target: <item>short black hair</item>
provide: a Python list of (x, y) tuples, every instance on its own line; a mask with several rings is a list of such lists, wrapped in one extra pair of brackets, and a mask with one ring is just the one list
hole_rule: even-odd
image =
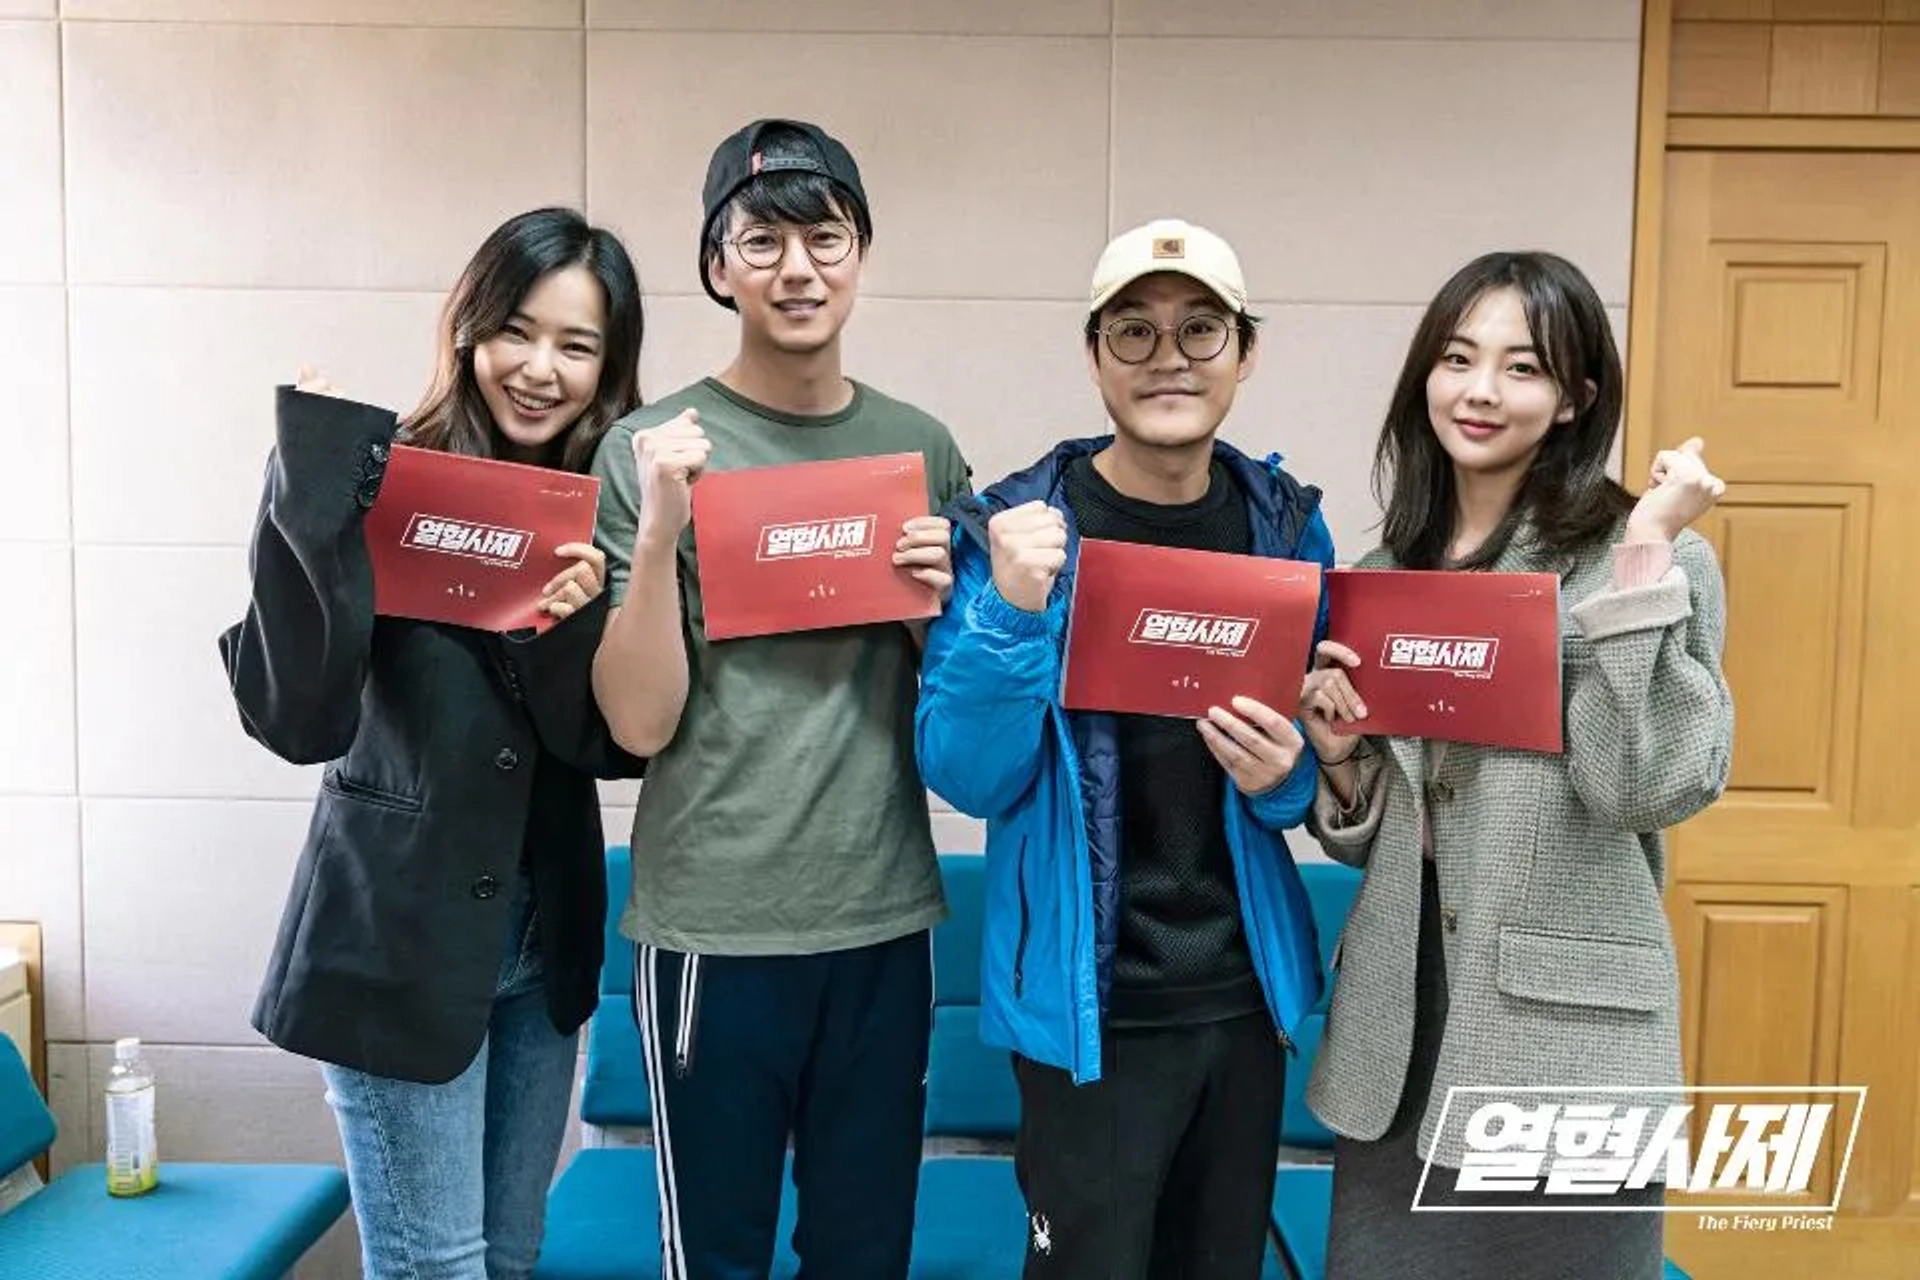
[[(737, 214), (742, 221), (807, 225), (842, 218), (851, 222), (863, 255), (871, 244), (873, 232), (869, 208), (852, 191), (822, 174), (806, 170), (775, 170), (756, 175), (736, 192), (708, 227), (702, 265), (710, 265), (724, 250), (732, 217)], [(802, 133), (789, 127), (777, 125), (767, 128), (759, 140), (762, 153), (769, 159), (811, 154), (811, 145)]]

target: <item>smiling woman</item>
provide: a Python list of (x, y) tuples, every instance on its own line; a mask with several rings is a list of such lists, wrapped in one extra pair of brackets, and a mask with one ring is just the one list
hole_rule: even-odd
[[(250, 735), (287, 761), (327, 765), (252, 1022), (274, 1045), (319, 1061), (340, 1131), (367, 1279), (525, 1280), (540, 1249), (544, 1198), (565, 1129), (579, 1027), (596, 1004), (603, 946), (604, 848), (594, 776), (635, 776), (643, 764), (615, 748), (591, 697), (591, 663), (608, 616), (603, 553), (582, 542), (554, 547), (540, 608), (557, 621), (545, 631), (497, 634), (376, 614), (366, 515), (380, 497), (394, 440), (429, 449), (584, 471), (610, 421), (635, 405), (642, 313), (634, 270), (618, 240), (569, 209), (541, 209), (510, 219), (489, 236), (461, 275), (442, 313), (437, 378), (404, 426), (391, 411), (341, 398), (315, 374), (280, 392), (276, 441), (252, 546), (253, 588), (247, 615), (220, 638), (235, 705)], [(420, 519), (409, 543), (474, 554), (527, 554), (516, 530)]]
[(550, 207), (519, 215), (498, 227), (481, 246), (455, 286), (443, 312), (436, 376), (422, 402), (401, 424), (406, 444), (477, 456), (506, 458), (584, 471), (608, 425), (637, 402), (637, 361), (607, 360), (604, 353), (638, 350), (644, 330), (638, 283), (626, 253), (607, 230), (591, 227), (573, 210)]
[(474, 349), (474, 375), (495, 427), (511, 448), (505, 453), (522, 461), (538, 461), (559, 434), (588, 409), (599, 386), (603, 366), (603, 337), (607, 322), (607, 292), (584, 265), (572, 265), (546, 275), (533, 286), (499, 332)]

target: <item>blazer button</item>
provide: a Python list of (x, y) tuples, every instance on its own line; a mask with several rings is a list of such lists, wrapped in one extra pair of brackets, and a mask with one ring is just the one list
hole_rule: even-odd
[(1458, 932), (1458, 913), (1456, 909), (1451, 907), (1443, 907), (1441, 911), (1442, 924), (1446, 932), (1453, 933)]
[(519, 755), (510, 747), (502, 747), (496, 754), (494, 761), (497, 768), (507, 772), (517, 768), (519, 761)]
[(1430, 784), (1429, 793), (1432, 800), (1441, 803), (1448, 803), (1454, 799), (1455, 793), (1453, 786), (1448, 782), (1436, 780)]
[(482, 874), (473, 881), (471, 888), (472, 896), (477, 899), (486, 900), (495, 897), (498, 891), (498, 881), (492, 874)]

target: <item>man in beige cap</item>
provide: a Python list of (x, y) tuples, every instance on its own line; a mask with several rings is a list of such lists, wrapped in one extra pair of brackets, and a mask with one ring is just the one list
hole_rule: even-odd
[(953, 601), (930, 631), (916, 729), (923, 778), (954, 806), (987, 821), (988, 888), (981, 1027), (985, 1042), (1011, 1050), (1023, 1108), (1016, 1163), (1030, 1218), (1027, 1277), (1256, 1280), (1261, 1270), (1276, 1156), (1285, 1043), (1320, 997), (1322, 978), (1306, 896), (1282, 831), (1302, 822), (1314, 791), (1315, 760), (1287, 711), (1235, 696), (1199, 720), (1064, 711), (1059, 702), (1065, 627), (1080, 536), (1333, 564), (1318, 491), (1216, 439), (1240, 385), (1255, 369), (1256, 328), (1238, 258), (1222, 238), (1171, 219), (1132, 229), (1109, 244), (1094, 272), (1085, 331), (1088, 364), (1115, 433), (1061, 443), (1034, 465), (947, 509), (956, 524)]

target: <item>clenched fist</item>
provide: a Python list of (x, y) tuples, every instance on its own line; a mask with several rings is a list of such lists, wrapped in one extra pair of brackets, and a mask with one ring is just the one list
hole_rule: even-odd
[(699, 424), (697, 411), (689, 408), (663, 424), (634, 433), (632, 447), (640, 485), (640, 519), (636, 543), (672, 542), (691, 520), (691, 488), (710, 458), (712, 443)]
[(1065, 564), (1067, 536), (1063, 514), (1038, 499), (1000, 512), (989, 519), (988, 526), (993, 582), (1001, 597), (1012, 606), (1035, 613), (1045, 611), (1053, 583)]
[(1698, 436), (1685, 441), (1677, 450), (1661, 450), (1654, 459), (1647, 488), (1628, 519), (1628, 541), (1669, 541), (1716, 504), (1725, 491), (1725, 483), (1708, 469), (1703, 459), (1704, 442)]

